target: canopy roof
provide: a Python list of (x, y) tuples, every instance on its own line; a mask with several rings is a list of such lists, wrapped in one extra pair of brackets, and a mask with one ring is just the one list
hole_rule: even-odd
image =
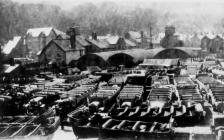
[(178, 65), (179, 61), (179, 59), (144, 59), (143, 63), (139, 65), (146, 66), (166, 66), (167, 67), (174, 66)]

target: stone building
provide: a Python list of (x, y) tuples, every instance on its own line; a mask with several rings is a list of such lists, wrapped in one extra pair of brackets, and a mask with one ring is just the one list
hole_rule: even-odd
[(179, 39), (178, 35), (175, 35), (175, 27), (173, 26), (166, 26), (165, 29), (165, 34), (164, 38), (162, 38), (161, 42), (160, 40), (160, 45), (165, 48), (180, 47), (184, 46), (184, 45), (183, 41)]
[(96, 33), (92, 33), (92, 37), (86, 40), (91, 44), (87, 49), (86, 47), (86, 52), (90, 53), (95, 52), (100, 52), (111, 51), (120, 50), (136, 48), (136, 44), (133, 42), (129, 40), (122, 37), (109, 35), (105, 36), (97, 36), (97, 34)]
[(210, 44), (207, 46), (207, 50), (211, 53), (219, 53), (223, 51), (223, 39), (220, 35), (216, 35), (213, 39), (210, 40)]
[(201, 47), (203, 50), (207, 50), (208, 47), (210, 43), (210, 40), (206, 34), (201, 40)]
[(56, 63), (59, 65), (65, 63), (63, 64), (68, 64), (72, 61), (78, 60), (81, 56), (85, 55), (85, 48), (79, 43), (80, 42), (76, 43), (75, 47), (73, 46), (72, 48), (70, 40), (59, 40), (55, 39), (55, 40), (50, 41), (42, 51), (38, 54), (39, 60), (40, 63), (45, 64), (49, 64)]
[(69, 35), (65, 36), (69, 38), (65, 39), (61, 38), (52, 40), (38, 53), (39, 62), (43, 64), (50, 64), (55, 63), (59, 65), (59, 66), (62, 64), (69, 64), (73, 61), (74, 61), (78, 60), (81, 56), (85, 55), (85, 48), (90, 45), (85, 39), (85, 38), (77, 33), (77, 28), (75, 27), (70, 27), (67, 33)]
[(66, 34), (52, 27), (47, 27), (45, 28), (34, 28), (28, 29), (25, 37), (25, 41), (27, 49), (27, 56), (36, 60), (37, 58), (37, 53), (43, 49), (52, 39), (56, 39), (58, 35), (62, 34)]
[(150, 38), (148, 34), (146, 32), (142, 31), (138, 32), (139, 31), (129, 31), (124, 34), (125, 39), (126, 39), (136, 44), (136, 47), (141, 48), (149, 48), (150, 44)]

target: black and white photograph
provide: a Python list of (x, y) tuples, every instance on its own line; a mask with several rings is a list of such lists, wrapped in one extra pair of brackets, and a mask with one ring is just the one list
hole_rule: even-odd
[(220, 0), (0, 0), (0, 139), (5, 140), (224, 140), (224, 1)]

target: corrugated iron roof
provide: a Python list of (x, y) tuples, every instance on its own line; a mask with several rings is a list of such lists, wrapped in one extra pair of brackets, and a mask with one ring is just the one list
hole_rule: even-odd
[(163, 50), (165, 49), (163, 48), (156, 48), (154, 49), (132, 49), (123, 51), (122, 53), (124, 53), (131, 56), (132, 57), (133, 57), (134, 62), (141, 61), (143, 61), (145, 59), (153, 58), (154, 56)]
[(105, 52), (93, 53), (93, 54), (98, 56), (102, 58), (105, 61), (107, 61), (111, 56), (122, 53), (123, 54), (125, 54), (131, 56), (134, 60), (135, 62), (140, 61), (142, 61), (147, 58), (152, 58), (159, 52), (165, 49), (163, 48), (158, 48), (154, 49), (135, 49), (123, 50), (113, 51)]
[(10, 54), (11, 52), (17, 45), (21, 39), (21, 36), (15, 36), (13, 39), (8, 41), (8, 42), (4, 47), (2, 51), (4, 54)]
[(202, 49), (201, 47), (176, 47), (172, 49), (178, 49), (183, 51), (187, 53), (188, 55), (194, 57), (192, 56), (197, 56), (198, 54)]
[(139, 65), (155, 66), (167, 66), (168, 67), (174, 65), (178, 65), (179, 59), (144, 59), (143, 63)]
[(168, 51), (172, 49), (176, 49), (182, 51), (186, 53), (190, 56), (197, 56), (199, 50), (200, 52), (201, 48), (187, 47), (174, 47), (176, 48), (171, 48), (167, 49), (163, 48), (145, 49), (137, 49), (121, 50), (105, 52), (103, 52), (87, 54), (84, 56), (89, 55), (94, 55), (99, 57), (105, 61), (106, 63), (109, 59), (109, 58), (113, 56), (114, 55), (121, 54), (128, 55), (132, 57), (134, 62), (143, 61), (145, 59), (149, 59), (156, 58), (154, 57), (160, 53), (160, 52), (164, 51)]

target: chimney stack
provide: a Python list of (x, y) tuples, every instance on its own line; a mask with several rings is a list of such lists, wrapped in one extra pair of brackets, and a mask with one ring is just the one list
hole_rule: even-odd
[(97, 33), (96, 32), (92, 32), (92, 38), (93, 40), (97, 40)]
[(40, 38), (40, 49), (43, 49), (46, 45), (46, 35), (43, 33), (41, 33)]
[(71, 47), (72, 49), (76, 49), (76, 36), (80, 34), (79, 31), (79, 27), (77, 26), (72, 26), (74, 27), (70, 27), (67, 32), (67, 33), (70, 37)]
[(142, 31), (140, 32), (141, 36), (142, 41), (144, 38), (144, 32)]
[(140, 32), (141, 36), (141, 46), (143, 49), (144, 45), (144, 32), (142, 31)]

